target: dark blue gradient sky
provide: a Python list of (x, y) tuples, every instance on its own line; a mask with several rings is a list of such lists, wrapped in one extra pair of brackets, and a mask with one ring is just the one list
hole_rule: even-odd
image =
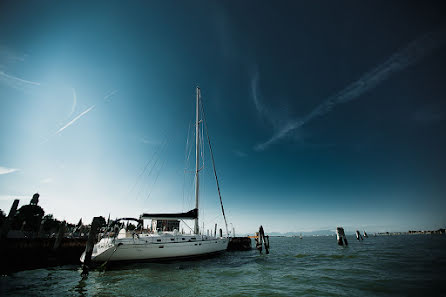
[[(441, 1), (342, 2), (322, 1), (301, 2), (227, 1), (98, 2), (68, 1), (1, 1), (0, 10), (0, 208), (7, 211), (16, 196), (25, 204), (34, 192), (40, 192), (43, 209), (61, 219), (76, 221), (81, 217), (88, 221), (93, 215), (136, 216), (145, 211), (182, 211), (193, 207), (192, 176), (184, 167), (193, 168), (193, 159), (185, 160), (185, 146), (189, 126), (194, 117), (194, 94), (196, 84), (201, 87), (224, 200), (230, 222), (240, 231), (251, 232), (261, 223), (270, 231), (303, 231), (334, 228), (340, 224), (351, 230), (363, 228), (373, 231), (444, 228), (446, 224), (446, 132), (446, 10)], [(201, 216), (209, 229), (218, 220), (218, 199), (207, 155), (203, 179)]]

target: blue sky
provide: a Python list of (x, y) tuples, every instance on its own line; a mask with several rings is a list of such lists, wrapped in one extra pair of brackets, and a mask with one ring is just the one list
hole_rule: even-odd
[[(404, 1), (369, 3), (319, 1), (310, 3), (290, 1), (275, 3), (253, 1), (235, 2), (194, 1), (140, 2), (28, 2), (2, 1), (0, 9), (0, 208), (7, 212), (14, 198), (21, 198), (21, 204), (28, 203), (33, 193), (40, 192), (42, 208), (59, 218), (75, 222), (82, 216), (87, 222), (95, 215), (118, 217), (137, 216), (143, 212), (180, 211), (193, 208), (193, 181), (190, 171), (194, 160), (185, 161), (188, 130), (194, 118), (195, 86), (200, 84), (228, 219), (239, 232), (252, 232), (262, 223), (268, 231), (305, 231), (334, 228), (339, 225), (352, 229), (379, 231), (440, 228), (445, 226), (446, 137), (445, 80), (446, 17), (441, 2), (409, 3)], [(209, 230), (216, 221), (222, 227), (217, 193), (208, 154), (204, 162), (201, 216)]]

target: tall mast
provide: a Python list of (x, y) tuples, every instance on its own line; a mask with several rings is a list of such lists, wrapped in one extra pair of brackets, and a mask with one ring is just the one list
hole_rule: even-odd
[(195, 218), (195, 222), (194, 233), (197, 234), (199, 233), (198, 212), (199, 204), (199, 126), (200, 120), (199, 111), (200, 89), (198, 86), (196, 89), (196, 124), (195, 122), (196, 130), (196, 162), (195, 183), (195, 195), (196, 203), (195, 207), (197, 210), (197, 218)]

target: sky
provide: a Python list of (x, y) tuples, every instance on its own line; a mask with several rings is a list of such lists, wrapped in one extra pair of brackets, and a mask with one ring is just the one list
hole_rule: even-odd
[[(446, 11), (442, 1), (279, 1), (134, 1), (130, 2), (106, 1), (2, 1), (0, 5), (0, 208), (7, 214), (14, 199), (20, 199), (20, 205), (27, 204), (35, 192), (41, 194), (39, 205), (60, 220), (90, 222), (93, 216), (137, 217), (144, 212), (180, 212), (194, 208), (193, 178), (194, 162), (193, 146), (196, 86), (200, 86), (226, 215), (236, 233), (252, 233), (261, 225), (269, 232), (295, 232), (333, 229), (341, 225), (347, 230), (365, 229), (370, 232), (436, 229), (446, 227), (446, 101)], [(223, 225), (210, 155), (203, 153), (200, 190), (200, 225), (207, 229)]]

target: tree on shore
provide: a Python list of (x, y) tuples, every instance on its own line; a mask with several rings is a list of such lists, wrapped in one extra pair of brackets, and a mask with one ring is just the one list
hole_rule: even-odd
[(107, 226), (107, 223), (104, 217), (100, 216), (99, 219), (99, 225), (100, 227), (104, 227)]
[(42, 219), (44, 215), (44, 211), (41, 207), (37, 205), (33, 205), (29, 204), (30, 205), (25, 205), (18, 209), (17, 213), (14, 217), (12, 224), (13, 229), (19, 230), (23, 228), (24, 231), (29, 231), (38, 232)]
[(0, 227), (4, 225), (3, 224), (6, 220), (6, 215), (0, 208)]
[(56, 233), (61, 223), (59, 220), (55, 219), (53, 215), (52, 214), (48, 214), (43, 217), (43, 230), (47, 233)]

